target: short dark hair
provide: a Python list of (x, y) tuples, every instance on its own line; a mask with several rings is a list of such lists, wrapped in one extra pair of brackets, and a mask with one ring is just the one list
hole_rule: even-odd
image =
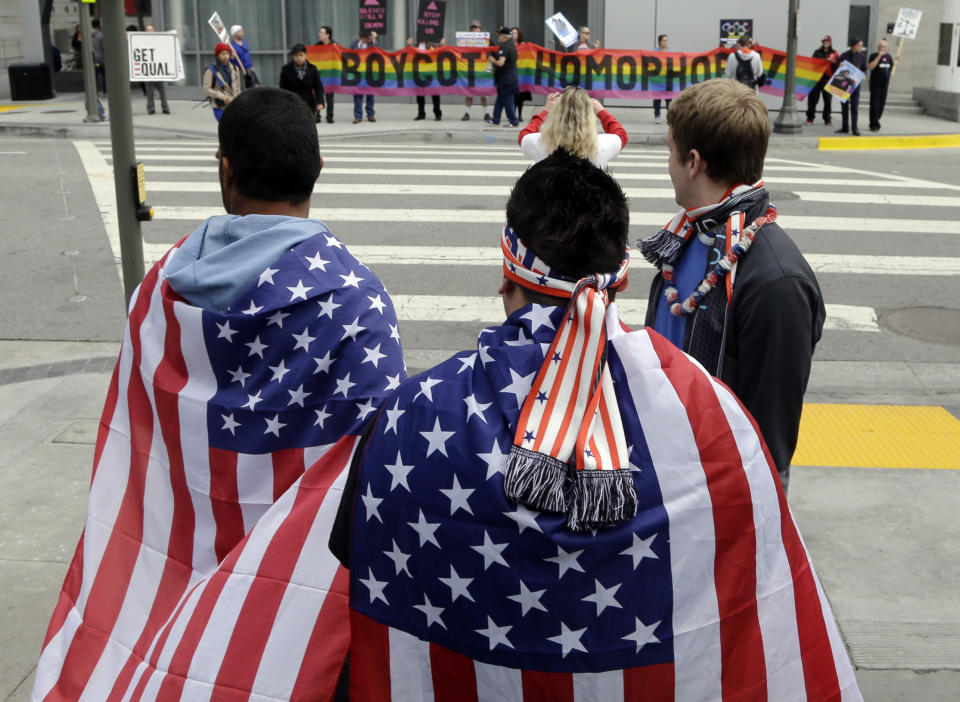
[(91, 22), (91, 26), (94, 28), (99, 28), (101, 27), (101, 23), (99, 18), (94, 18)]
[(306, 46), (301, 43), (295, 43), (291, 48), (289, 52), (291, 56), (297, 53), (306, 52)]
[(668, 34), (659, 34), (657, 38), (657, 42), (659, 45), (659, 42), (663, 40), (666, 37), (668, 37)]
[(325, 30), (325, 31), (328, 35), (329, 39), (332, 40), (334, 35), (331, 27), (327, 25), (321, 25), (321, 29)]
[(617, 182), (606, 172), (585, 159), (574, 156), (559, 147), (549, 156), (527, 169), (514, 185), (507, 204), (507, 220), (524, 244), (554, 269), (566, 277), (576, 280), (592, 273), (607, 273), (616, 271), (622, 262), (627, 245), (629, 224), (629, 211), (626, 197)]
[(747, 47), (751, 46), (752, 42), (752, 38), (750, 34), (744, 34), (739, 37), (738, 42), (739, 46)]
[(274, 87), (257, 87), (240, 93), (224, 110), (218, 129), (221, 156), (229, 160), (235, 175), (237, 191), (246, 198), (299, 203), (309, 199), (322, 166), (314, 116), (301, 98), (294, 93)]

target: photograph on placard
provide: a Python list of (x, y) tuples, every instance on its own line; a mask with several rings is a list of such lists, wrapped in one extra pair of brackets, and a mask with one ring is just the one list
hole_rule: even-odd
[(837, 68), (828, 84), (823, 88), (842, 101), (846, 102), (857, 88), (865, 77), (865, 73), (848, 61), (843, 61)]
[(579, 33), (560, 11), (544, 20), (547, 26), (565, 47), (569, 47), (577, 43), (579, 37)]

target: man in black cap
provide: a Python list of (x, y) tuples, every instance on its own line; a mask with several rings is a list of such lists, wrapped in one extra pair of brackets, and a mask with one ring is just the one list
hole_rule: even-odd
[(515, 96), (518, 91), (517, 60), (517, 50), (516, 45), (512, 38), (508, 27), (500, 26), (497, 31), (497, 40), (500, 46), (497, 52), (488, 55), (488, 62), (493, 67), (495, 84), (497, 89), (497, 96), (492, 119), (484, 119), (487, 123), (496, 125), (500, 123), (501, 112), (505, 109), (508, 122), (504, 127), (518, 127), (519, 123), (515, 111)]

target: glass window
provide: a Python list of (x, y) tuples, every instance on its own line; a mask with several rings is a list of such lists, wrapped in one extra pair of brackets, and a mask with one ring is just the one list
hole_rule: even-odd
[(282, 17), (282, 3), (275, 0), (246, 0), (241, 3), (224, 3), (220, 0), (197, 0), (199, 20), (202, 24), (200, 35), (200, 50), (211, 51), (219, 40), (206, 22), (215, 11), (219, 12), (221, 18), (227, 28), (237, 24), (244, 27), (244, 38), (253, 52), (268, 50), (278, 50), (286, 53), (289, 49), (283, 36)]
[(946, 66), (950, 66), (950, 58), (953, 33), (953, 25), (950, 23), (940, 23), (937, 65)]
[(287, 33), (291, 43), (301, 42), (308, 45), (317, 43), (319, 27), (325, 25), (333, 28), (333, 38), (336, 43), (347, 46), (357, 38), (359, 16), (357, 3), (332, 0), (287, 0)]
[[(181, 41), (181, 48), (186, 51), (192, 51), (197, 49), (197, 34), (196, 17), (192, 0), (163, 0), (163, 10), (164, 26), (156, 28), (163, 31), (178, 30)], [(185, 67), (189, 74), (189, 67)]]
[(519, 23), (519, 28), (523, 32), (525, 40), (543, 46), (546, 40), (545, 33), (548, 31), (544, 22), (545, 16), (546, 18), (543, 0), (532, 0), (520, 4)]

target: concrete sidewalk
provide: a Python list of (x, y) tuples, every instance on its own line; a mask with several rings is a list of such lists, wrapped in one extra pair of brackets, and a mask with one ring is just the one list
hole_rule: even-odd
[[(83, 526), (97, 426), (122, 331), (124, 311), (117, 272), (90, 189), (72, 148), (53, 140), (47, 160), (33, 164), (27, 172), (7, 173), (0, 219), (0, 276), (5, 304), (0, 307), (0, 542), (0, 700), (28, 701), (36, 661), (60, 586)], [(960, 700), (960, 601), (954, 592), (960, 579), (960, 521), (955, 517), (960, 471), (794, 467), (789, 499), (854, 661), (865, 698), (871, 702)], [(811, 380), (807, 401), (888, 402), (960, 406), (960, 376), (955, 365), (936, 364), (817, 362)], [(481, 107), (475, 105), (470, 122), (461, 122), (462, 103), (443, 104), (444, 120), (414, 122), (414, 103), (378, 100), (376, 122), (353, 125), (350, 99), (338, 96), (335, 125), (318, 124), (322, 139), (457, 141), (463, 143), (514, 143), (517, 131), (483, 124)], [(84, 124), (82, 98), (70, 96), (0, 111), (0, 134), (109, 139), (109, 124)], [(183, 100), (171, 101), (172, 115), (148, 116), (137, 98), (135, 124), (138, 139), (181, 137), (216, 139), (216, 124), (209, 110)], [(654, 124), (649, 107), (613, 107), (635, 143), (662, 143), (667, 126)], [(892, 113), (884, 120), (884, 133), (927, 134), (959, 132), (959, 124), (920, 115)], [(817, 137), (833, 135), (829, 127), (813, 126), (798, 137), (775, 137), (772, 145), (816, 147)], [(421, 365), (411, 357), (411, 372)]]
[[(425, 121), (414, 121), (417, 109), (413, 98), (379, 98), (376, 102), (376, 122), (353, 123), (352, 96), (335, 95), (335, 122), (317, 124), (321, 141), (360, 138), (369, 141), (380, 139), (397, 140), (406, 137), (420, 141), (447, 141), (459, 143), (515, 143), (518, 130), (485, 124), (479, 100), (475, 100), (470, 121), (460, 121), (464, 113), (463, 100), (455, 97), (444, 98), (442, 121), (435, 121), (429, 107)], [(109, 123), (84, 123), (86, 112), (82, 94), (66, 94), (53, 100), (36, 103), (13, 103), (0, 96), (0, 134), (27, 136), (50, 136), (66, 138), (109, 138)], [(181, 137), (196, 138), (216, 138), (216, 124), (209, 106), (197, 99), (189, 99), (193, 90), (179, 87), (170, 91), (179, 98), (170, 100), (171, 114), (147, 115), (144, 96), (137, 94), (133, 96), (134, 128), (138, 139)], [(884, 114), (882, 131), (872, 135), (867, 128), (868, 109), (861, 108), (860, 124), (864, 142), (887, 136), (960, 134), (960, 124), (894, 107)], [(632, 144), (663, 144), (667, 128), (665, 119), (659, 124), (655, 122), (649, 101), (607, 100), (608, 107), (627, 130)], [(841, 121), (838, 106), (831, 126), (825, 126), (818, 115), (815, 125), (804, 125), (801, 135), (772, 135), (771, 148), (817, 147), (820, 138), (833, 138)], [(541, 107), (527, 105), (523, 115), (528, 120)], [(775, 109), (770, 113), (772, 121), (778, 115)], [(101, 98), (106, 109), (108, 100)]]

